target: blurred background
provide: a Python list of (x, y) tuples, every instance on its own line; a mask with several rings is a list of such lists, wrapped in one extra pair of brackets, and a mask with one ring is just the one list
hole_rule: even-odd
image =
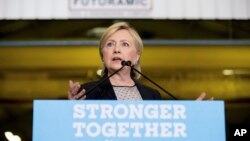
[[(144, 45), (144, 51), (141, 58), (142, 72), (154, 80), (181, 100), (194, 100), (203, 92), (207, 92), (207, 98), (214, 97), (215, 100), (225, 100), (226, 132), (228, 141), (233, 141), (229, 134), (237, 127), (249, 127), (250, 123), (250, 25), (250, 2), (246, 0), (139, 0), (125, 1), (65, 0), (0, 0), (0, 140), (9, 141), (5, 135), (6, 131), (10, 131), (14, 134), (19, 136), (22, 141), (32, 141), (32, 113), (33, 99), (67, 99), (68, 81), (73, 80), (82, 83), (98, 79), (96, 71), (102, 67), (98, 51), (99, 38), (105, 29), (116, 21), (126, 21), (136, 29), (143, 39)], [(142, 78), (140, 81), (145, 84), (157, 89), (154, 85)], [(159, 89), (164, 100), (172, 99)]]

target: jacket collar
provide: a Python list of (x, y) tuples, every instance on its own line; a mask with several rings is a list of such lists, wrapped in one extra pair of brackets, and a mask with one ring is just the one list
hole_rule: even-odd
[[(106, 78), (109, 76), (105, 75), (99, 80), (101, 81), (105, 81), (99, 86), (102, 88), (103, 92), (101, 92), (103, 96), (101, 97), (105, 97), (107, 96), (111, 99), (116, 99), (117, 101), (117, 98), (115, 94), (114, 90), (111, 83), (109, 79)], [(137, 81), (133, 79), (133, 81), (134, 81), (137, 88), (143, 100), (148, 99), (147, 92), (143, 89), (143, 85), (141, 84)]]

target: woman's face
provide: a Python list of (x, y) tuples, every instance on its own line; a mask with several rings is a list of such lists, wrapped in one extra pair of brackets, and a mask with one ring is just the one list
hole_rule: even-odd
[(139, 54), (137, 52), (134, 41), (132, 37), (128, 31), (124, 29), (121, 29), (111, 35), (107, 40), (102, 49), (103, 56), (103, 60), (105, 67), (109, 70), (115, 70), (119, 69), (122, 65), (121, 66), (121, 61), (125, 60), (126, 61), (130, 61), (133, 63), (137, 62), (139, 58)]

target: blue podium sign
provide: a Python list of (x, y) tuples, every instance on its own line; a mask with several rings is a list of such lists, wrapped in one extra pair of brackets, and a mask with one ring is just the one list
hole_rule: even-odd
[(224, 105), (224, 101), (125, 101), (93, 100), (35, 100), (33, 107), (33, 141), (105, 141), (158, 141), (166, 140), (171, 141), (225, 141), (225, 128)]

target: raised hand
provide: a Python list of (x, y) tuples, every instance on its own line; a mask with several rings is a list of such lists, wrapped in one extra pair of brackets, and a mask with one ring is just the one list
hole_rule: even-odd
[(75, 82), (75, 83), (71, 80), (69, 80), (69, 86), (68, 95), (68, 99), (74, 100), (79, 99), (85, 99), (86, 97), (85, 93), (85, 89), (83, 89), (79, 92), (80, 87), (80, 83), (79, 82)]
[[(206, 94), (205, 92), (202, 92), (198, 98), (196, 100), (198, 101), (205, 100)], [(213, 100), (215, 98), (213, 97), (210, 98), (210, 99), (207, 100)]]

